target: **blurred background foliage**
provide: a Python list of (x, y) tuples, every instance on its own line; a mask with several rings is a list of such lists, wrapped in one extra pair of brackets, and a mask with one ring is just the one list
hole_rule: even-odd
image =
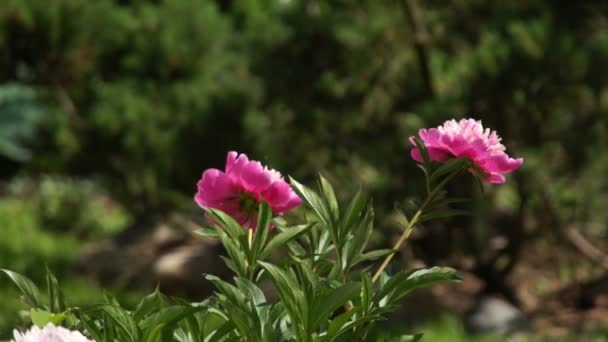
[[(608, 3), (598, 0), (580, 2), (555, 0), (482, 1), (342, 0), (216, 0), (3, 0), (0, 5), (0, 217), (2, 236), (0, 264), (42, 280), (45, 262), (61, 276), (77, 279), (71, 266), (82, 243), (109, 237), (128, 226), (152, 224), (173, 212), (194, 209), (191, 198), (202, 169), (222, 166), (228, 149), (243, 152), (307, 183), (320, 171), (348, 196), (360, 185), (373, 196), (385, 234), (375, 237), (377, 244), (388, 243), (397, 232), (394, 209), (408, 210), (421, 188), (419, 171), (409, 157), (408, 137), (422, 127), (435, 126), (450, 118), (474, 117), (501, 134), (510, 154), (525, 157), (524, 169), (509, 178), (506, 185), (486, 187), (482, 195), (466, 178), (451, 187), (452, 192), (473, 197), (474, 218), (456, 219), (423, 227), (406, 257), (429, 263), (453, 263), (483, 282), (482, 292), (498, 293), (520, 307), (527, 305), (518, 286), (517, 269), (524, 274), (537, 267), (554, 268), (552, 243), (590, 264), (588, 272), (573, 281), (605, 275), (606, 262), (601, 261), (608, 233), (608, 27)], [(594, 254), (570, 240), (572, 231), (597, 245)], [(545, 264), (535, 265), (525, 247), (531, 246)], [(572, 262), (555, 272), (573, 274)], [(565, 282), (549, 286), (551, 290), (573, 282), (567, 276)], [(85, 293), (90, 284), (77, 285)]]

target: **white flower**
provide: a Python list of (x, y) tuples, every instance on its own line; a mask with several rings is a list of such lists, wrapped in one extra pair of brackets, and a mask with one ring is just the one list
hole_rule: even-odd
[(38, 326), (34, 326), (29, 330), (23, 333), (16, 330), (13, 331), (13, 338), (12, 342), (94, 342), (93, 340), (89, 339), (79, 332), (70, 330), (60, 326), (56, 326), (49, 322), (42, 330)]

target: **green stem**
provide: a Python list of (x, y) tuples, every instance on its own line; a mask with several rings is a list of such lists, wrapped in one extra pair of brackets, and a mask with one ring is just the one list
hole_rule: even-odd
[(446, 177), (429, 193), (427, 197), (413, 217), (408, 223), (399, 239), (394, 246), (393, 249), (395, 252), (388, 255), (383, 261), (379, 268), (373, 276), (372, 279), (372, 283), (375, 283), (394, 256), (396, 252), (406, 240), (407, 240), (414, 229), (427, 205), (431, 203), (434, 198), (437, 194), (447, 183), (449, 181), (462, 171), (462, 169), (458, 169), (451, 173)]

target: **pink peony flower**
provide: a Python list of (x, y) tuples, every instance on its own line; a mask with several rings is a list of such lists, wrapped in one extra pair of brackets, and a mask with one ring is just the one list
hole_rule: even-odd
[(93, 340), (89, 339), (79, 332), (70, 330), (60, 326), (56, 326), (51, 323), (49, 323), (42, 329), (34, 325), (30, 330), (22, 333), (14, 329), (13, 336), (14, 336), (12, 342), (94, 342)]
[[(476, 121), (472, 119), (463, 119), (458, 122), (451, 120), (447, 121), (440, 127), (428, 129), (420, 129), (418, 134), (427, 149), (431, 160), (442, 162), (454, 157), (465, 157), (470, 159), (474, 168), (485, 176), (484, 180), (491, 183), (501, 184), (505, 182), (504, 175), (518, 169), (523, 163), (523, 158), (514, 159), (509, 157), (505, 152), (505, 146), (500, 143), (501, 139), (496, 132), (487, 128), (484, 130), (481, 121)], [(415, 147), (411, 150), (411, 157), (419, 162), (423, 161), (419, 149)], [(410, 137), (410, 142), (415, 146), (413, 137)]]
[(237, 154), (237, 152), (228, 152), (225, 172), (215, 169), (208, 169), (203, 172), (202, 177), (197, 184), (198, 190), (194, 198), (200, 206), (222, 210), (231, 216), (244, 227), (255, 229), (257, 224), (257, 214), (259, 203), (263, 200), (268, 203), (274, 214), (280, 216), (299, 205), (302, 201), (285, 181), (279, 172), (265, 167), (258, 161), (250, 161), (245, 154)]

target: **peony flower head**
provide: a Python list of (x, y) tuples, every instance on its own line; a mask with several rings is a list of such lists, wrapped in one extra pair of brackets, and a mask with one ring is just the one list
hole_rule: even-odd
[(219, 209), (228, 214), (243, 226), (248, 228), (255, 229), (257, 224), (257, 215), (259, 204), (262, 200), (268, 204), (274, 214), (280, 216), (301, 204), (301, 200), (292, 189), (284, 180), (280, 173), (264, 166), (258, 161), (249, 160), (246, 155), (235, 152), (228, 152), (225, 171), (215, 169), (208, 169), (203, 172), (202, 177), (197, 184), (198, 190), (194, 198), (197, 204), (204, 207)]
[[(428, 151), (429, 158), (435, 161), (442, 162), (455, 157), (465, 157), (471, 161), (475, 170), (483, 174), (485, 182), (501, 184), (505, 182), (504, 174), (508, 174), (517, 169), (523, 164), (523, 158), (512, 159), (507, 155), (505, 146), (500, 143), (501, 139), (496, 132), (489, 129), (484, 129), (481, 122), (470, 119), (463, 119), (458, 122), (454, 120), (447, 121), (442, 125), (436, 128), (420, 129), (418, 135)], [(420, 151), (415, 145), (414, 138), (410, 136), (410, 142), (415, 146), (411, 151), (412, 158), (419, 162), (423, 161)]]
[(56, 326), (50, 323), (41, 329), (36, 326), (34, 326), (24, 333), (14, 330), (12, 342), (95, 342), (77, 331), (72, 331), (60, 326)]

